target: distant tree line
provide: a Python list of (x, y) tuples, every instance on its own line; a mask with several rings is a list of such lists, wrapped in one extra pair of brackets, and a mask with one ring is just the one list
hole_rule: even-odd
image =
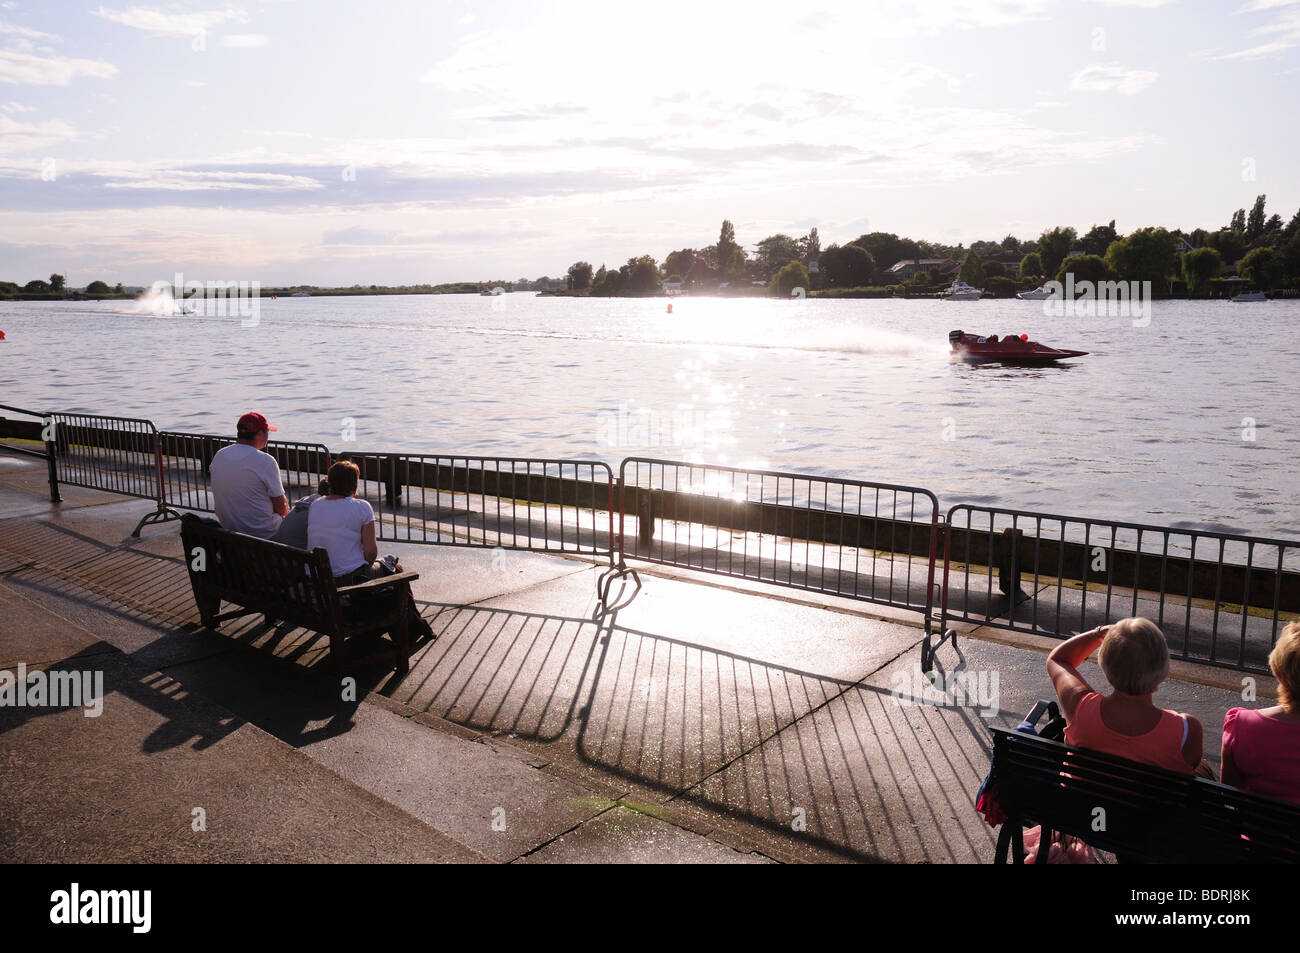
[(576, 261), (567, 271), (567, 291), (597, 295), (638, 295), (659, 293), (665, 283), (679, 284), (683, 290), (699, 292), (789, 294), (796, 287), (814, 293), (837, 293), (854, 290), (887, 294), (905, 292), (929, 293), (956, 278), (1006, 295), (1073, 274), (1076, 281), (1150, 281), (1163, 292), (1202, 293), (1234, 271), (1248, 284), (1263, 289), (1300, 288), (1300, 210), (1287, 223), (1277, 214), (1266, 216), (1266, 195), (1258, 196), (1251, 210), (1238, 209), (1225, 226), (1213, 231), (1199, 228), (1190, 232), (1145, 226), (1123, 236), (1113, 220), (1081, 233), (1072, 226), (1057, 226), (1043, 230), (1037, 239), (1023, 240), (1009, 234), (1000, 240), (951, 245), (874, 232), (822, 249), (816, 227), (804, 236), (770, 235), (757, 243), (750, 254), (737, 240), (732, 222), (723, 221), (716, 244), (670, 251), (660, 263), (647, 253), (614, 268)]

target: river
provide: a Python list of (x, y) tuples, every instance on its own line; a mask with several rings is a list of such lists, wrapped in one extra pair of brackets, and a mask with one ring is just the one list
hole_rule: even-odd
[[(928, 487), (946, 508), (957, 501), (1292, 538), (1300, 493), (1296, 462), (1300, 300), (1258, 303), (1159, 301), (1144, 328), (1128, 317), (1050, 317), (1038, 301), (676, 299), (670, 315), (664, 299), (545, 299), (521, 292), (502, 296), (315, 297), (260, 300), (256, 324), (239, 316), (162, 316), (124, 302), (13, 302), (0, 304), (0, 402), (26, 407), (147, 417), (163, 429), (226, 433), (247, 409), (265, 413), (285, 439), (323, 442), (334, 450), (391, 450), (618, 460), (634, 455), (814, 473)], [(1062, 367), (1026, 369), (950, 364), (946, 333), (955, 328), (981, 333), (1027, 333), (1032, 340), (1090, 353)]]

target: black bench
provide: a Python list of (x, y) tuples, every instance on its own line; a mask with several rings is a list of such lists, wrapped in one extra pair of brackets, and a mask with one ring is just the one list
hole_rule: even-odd
[[(394, 661), (397, 673), (408, 671), (411, 640), (407, 622), (411, 582), (420, 577), (415, 572), (404, 572), (354, 585), (336, 587), (326, 550), (318, 548), (308, 553), (283, 544), (225, 530), (188, 512), (182, 519), (181, 536), (189, 577), (203, 626), (215, 630), (223, 620), (261, 612), (269, 626), (281, 621), (329, 636), (331, 660), (337, 672), (379, 660)], [(354, 657), (349, 651), (348, 640), (389, 633), (393, 648)], [(219, 614), (222, 600), (243, 608)]]
[(999, 837), (995, 862), (1006, 863), (1009, 847), (1014, 863), (1024, 862), (1023, 824), (1042, 825), (1042, 845), (1036, 859), (1045, 863), (1052, 831), (1078, 836), (1096, 848), (1114, 853), (1123, 862), (1174, 863), (1300, 863), (1300, 805), (1240, 790), (1196, 776), (1176, 773), (1103, 753), (1082, 749), (1017, 731), (993, 728), (993, 755), (989, 786), (1007, 817)]

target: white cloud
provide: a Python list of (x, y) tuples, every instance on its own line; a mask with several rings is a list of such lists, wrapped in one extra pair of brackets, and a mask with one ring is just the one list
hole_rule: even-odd
[(31, 85), (50, 85), (67, 86), (74, 78), (85, 77), (106, 79), (111, 78), (117, 73), (117, 67), (104, 61), (56, 57), (42, 57), (16, 51), (0, 51), (0, 82)]
[(11, 101), (4, 104), (2, 108), (6, 112), (12, 114), (22, 113), (35, 111), (35, 107), (27, 106), (14, 101)]
[(1213, 57), (1218, 60), (1249, 60), (1280, 53), (1300, 45), (1300, 9), (1296, 9), (1297, 0), (1256, 0), (1235, 13), (1250, 13), (1271, 10), (1278, 11), (1275, 20), (1271, 23), (1256, 27), (1249, 31), (1249, 35), (1263, 37), (1277, 37), (1266, 43)]
[(42, 40), (55, 41), (59, 39), (57, 36), (9, 23), (5, 21), (0, 21), (0, 35), (14, 36), (32, 40)]
[[(76, 138), (76, 133), (70, 125), (60, 120), (50, 120), (38, 123), (22, 123), (0, 114), (0, 153), (6, 154), (26, 151), (47, 149), (51, 146)], [(30, 174), (35, 175), (40, 169), (33, 169)]]
[(1077, 91), (1102, 92), (1115, 92), (1128, 95), (1139, 93), (1153, 84), (1158, 78), (1158, 72), (1127, 68), (1114, 63), (1090, 65), (1080, 70), (1071, 78), (1070, 89)]
[(129, 173), (91, 172), (100, 177), (115, 175), (123, 177), (105, 184), (110, 188), (135, 189), (156, 189), (172, 191), (190, 191), (233, 190), (247, 191), (314, 190), (322, 187), (317, 180), (304, 176), (265, 172), (239, 171), (235, 172), (182, 170), (176, 169), (155, 168), (147, 171), (140, 170)]
[(185, 12), (175, 12), (154, 7), (133, 6), (121, 11), (100, 6), (95, 15), (118, 24), (145, 31), (154, 36), (167, 37), (189, 37), (199, 35), (215, 27), (230, 23), (241, 24), (249, 21), (245, 11), (233, 8), (220, 10)]
[(185, 86), (193, 88), (198, 88), (205, 87), (209, 84), (205, 81), (193, 80), (185, 80)]

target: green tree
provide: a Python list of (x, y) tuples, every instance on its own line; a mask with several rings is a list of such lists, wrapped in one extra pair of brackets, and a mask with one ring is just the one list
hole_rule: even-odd
[(41, 294), (52, 292), (52, 286), (47, 282), (37, 279), (28, 282), (23, 288), (23, 291), (30, 294), (40, 293)]
[(1178, 266), (1175, 237), (1165, 229), (1148, 227), (1135, 231), (1130, 235), (1111, 244), (1106, 255), (1106, 262), (1118, 277), (1124, 280), (1157, 282), (1164, 281), (1174, 274)]
[(717, 269), (721, 275), (729, 279), (739, 277), (743, 274), (746, 262), (746, 256), (743, 248), (736, 242), (735, 237), (734, 227), (729, 220), (724, 220), (721, 227), (719, 240), (716, 247), (717, 263)]
[(982, 286), (984, 278), (984, 268), (980, 257), (973, 249), (968, 252), (959, 269), (958, 277), (966, 283), (977, 287)]
[(905, 238), (901, 238), (893, 233), (874, 232), (860, 236), (848, 244), (859, 247), (868, 252), (880, 268), (887, 269), (900, 261), (922, 258), (922, 251), (917, 242)]
[(799, 240), (785, 234), (776, 234), (759, 241), (755, 267), (757, 277), (766, 281), (788, 262), (800, 260), (803, 256)]
[(819, 267), (830, 287), (857, 287), (869, 284), (875, 269), (875, 264), (870, 253), (859, 246), (853, 244), (842, 246), (832, 244), (822, 254), (819, 261)]
[(1084, 281), (1099, 282), (1113, 279), (1113, 274), (1105, 259), (1098, 255), (1092, 254), (1068, 256), (1061, 264), (1055, 277), (1056, 281), (1065, 283), (1069, 274), (1073, 274), (1075, 283)]
[(104, 294), (111, 293), (110, 287), (103, 281), (96, 280), (88, 284), (86, 291), (89, 294)]
[(1279, 248), (1278, 254), (1279, 272), (1289, 281), (1300, 279), (1300, 232), (1298, 232)]
[(1021, 250), (1021, 241), (1009, 233), (1000, 243), (1001, 247), (1004, 251), (1017, 252)]
[(630, 259), (621, 267), (618, 272), (622, 275), (621, 290), (628, 293), (643, 294), (662, 291), (662, 284), (656, 262), (649, 254)]
[(1293, 236), (1300, 232), (1300, 209), (1295, 214), (1286, 225), (1283, 231), (1282, 238), (1283, 242), (1289, 242)]
[(61, 292), (65, 290), (65, 279), (63, 275), (55, 273), (50, 275), (49, 283), (52, 292)]
[(590, 263), (583, 261), (579, 261), (570, 266), (567, 273), (568, 289), (573, 290), (590, 289), (593, 275), (593, 269)]
[(1019, 277), (1037, 280), (1045, 274), (1040, 256), (1037, 252), (1031, 252), (1022, 257), (1019, 267)]
[(1056, 273), (1060, 265), (1077, 241), (1077, 232), (1073, 227), (1057, 227), (1045, 232), (1039, 237), (1037, 250), (1043, 267), (1043, 273), (1051, 275)]
[(821, 251), (821, 245), (817, 227), (812, 227), (807, 235), (801, 240), (804, 253), (804, 259), (810, 261), (814, 261), (818, 259)]
[(1224, 263), (1231, 265), (1238, 261), (1245, 252), (1247, 247), (1244, 232), (1239, 230), (1229, 229), (1222, 229), (1210, 234), (1208, 244), (1219, 251)]
[(1003, 263), (995, 260), (990, 260), (983, 263), (984, 278), (1001, 277), (1006, 276), (1006, 268)]
[(1247, 242), (1253, 242), (1263, 234), (1265, 222), (1265, 204), (1266, 196), (1261, 193), (1256, 199), (1247, 218), (1245, 230)]
[(1281, 264), (1272, 248), (1254, 248), (1245, 254), (1238, 264), (1239, 274), (1250, 283), (1265, 289), (1272, 287), (1276, 283)]
[(118, 282), (113, 289), (114, 294), (124, 294), (124, 288), (121, 282)]
[(675, 274), (685, 277), (689, 275), (695, 263), (697, 255), (695, 249), (685, 248), (670, 252), (665, 258), (662, 265), (662, 269), (665, 275)]
[(806, 291), (810, 285), (808, 273), (803, 264), (797, 261), (791, 261), (778, 271), (771, 283), (777, 295), (789, 297), (795, 288), (801, 288)]
[(1232, 216), (1228, 226), (1228, 230), (1240, 232), (1244, 234), (1246, 230), (1246, 213), (1244, 208), (1235, 211)]
[(1108, 225), (1103, 226), (1095, 225), (1082, 237), (1081, 244), (1084, 252), (1091, 255), (1104, 256), (1111, 243), (1119, 238), (1115, 225), (1115, 221), (1111, 220)]
[(1210, 247), (1201, 247), (1181, 254), (1181, 272), (1190, 293), (1196, 293), (1209, 279), (1219, 276), (1222, 258), (1217, 249)]

